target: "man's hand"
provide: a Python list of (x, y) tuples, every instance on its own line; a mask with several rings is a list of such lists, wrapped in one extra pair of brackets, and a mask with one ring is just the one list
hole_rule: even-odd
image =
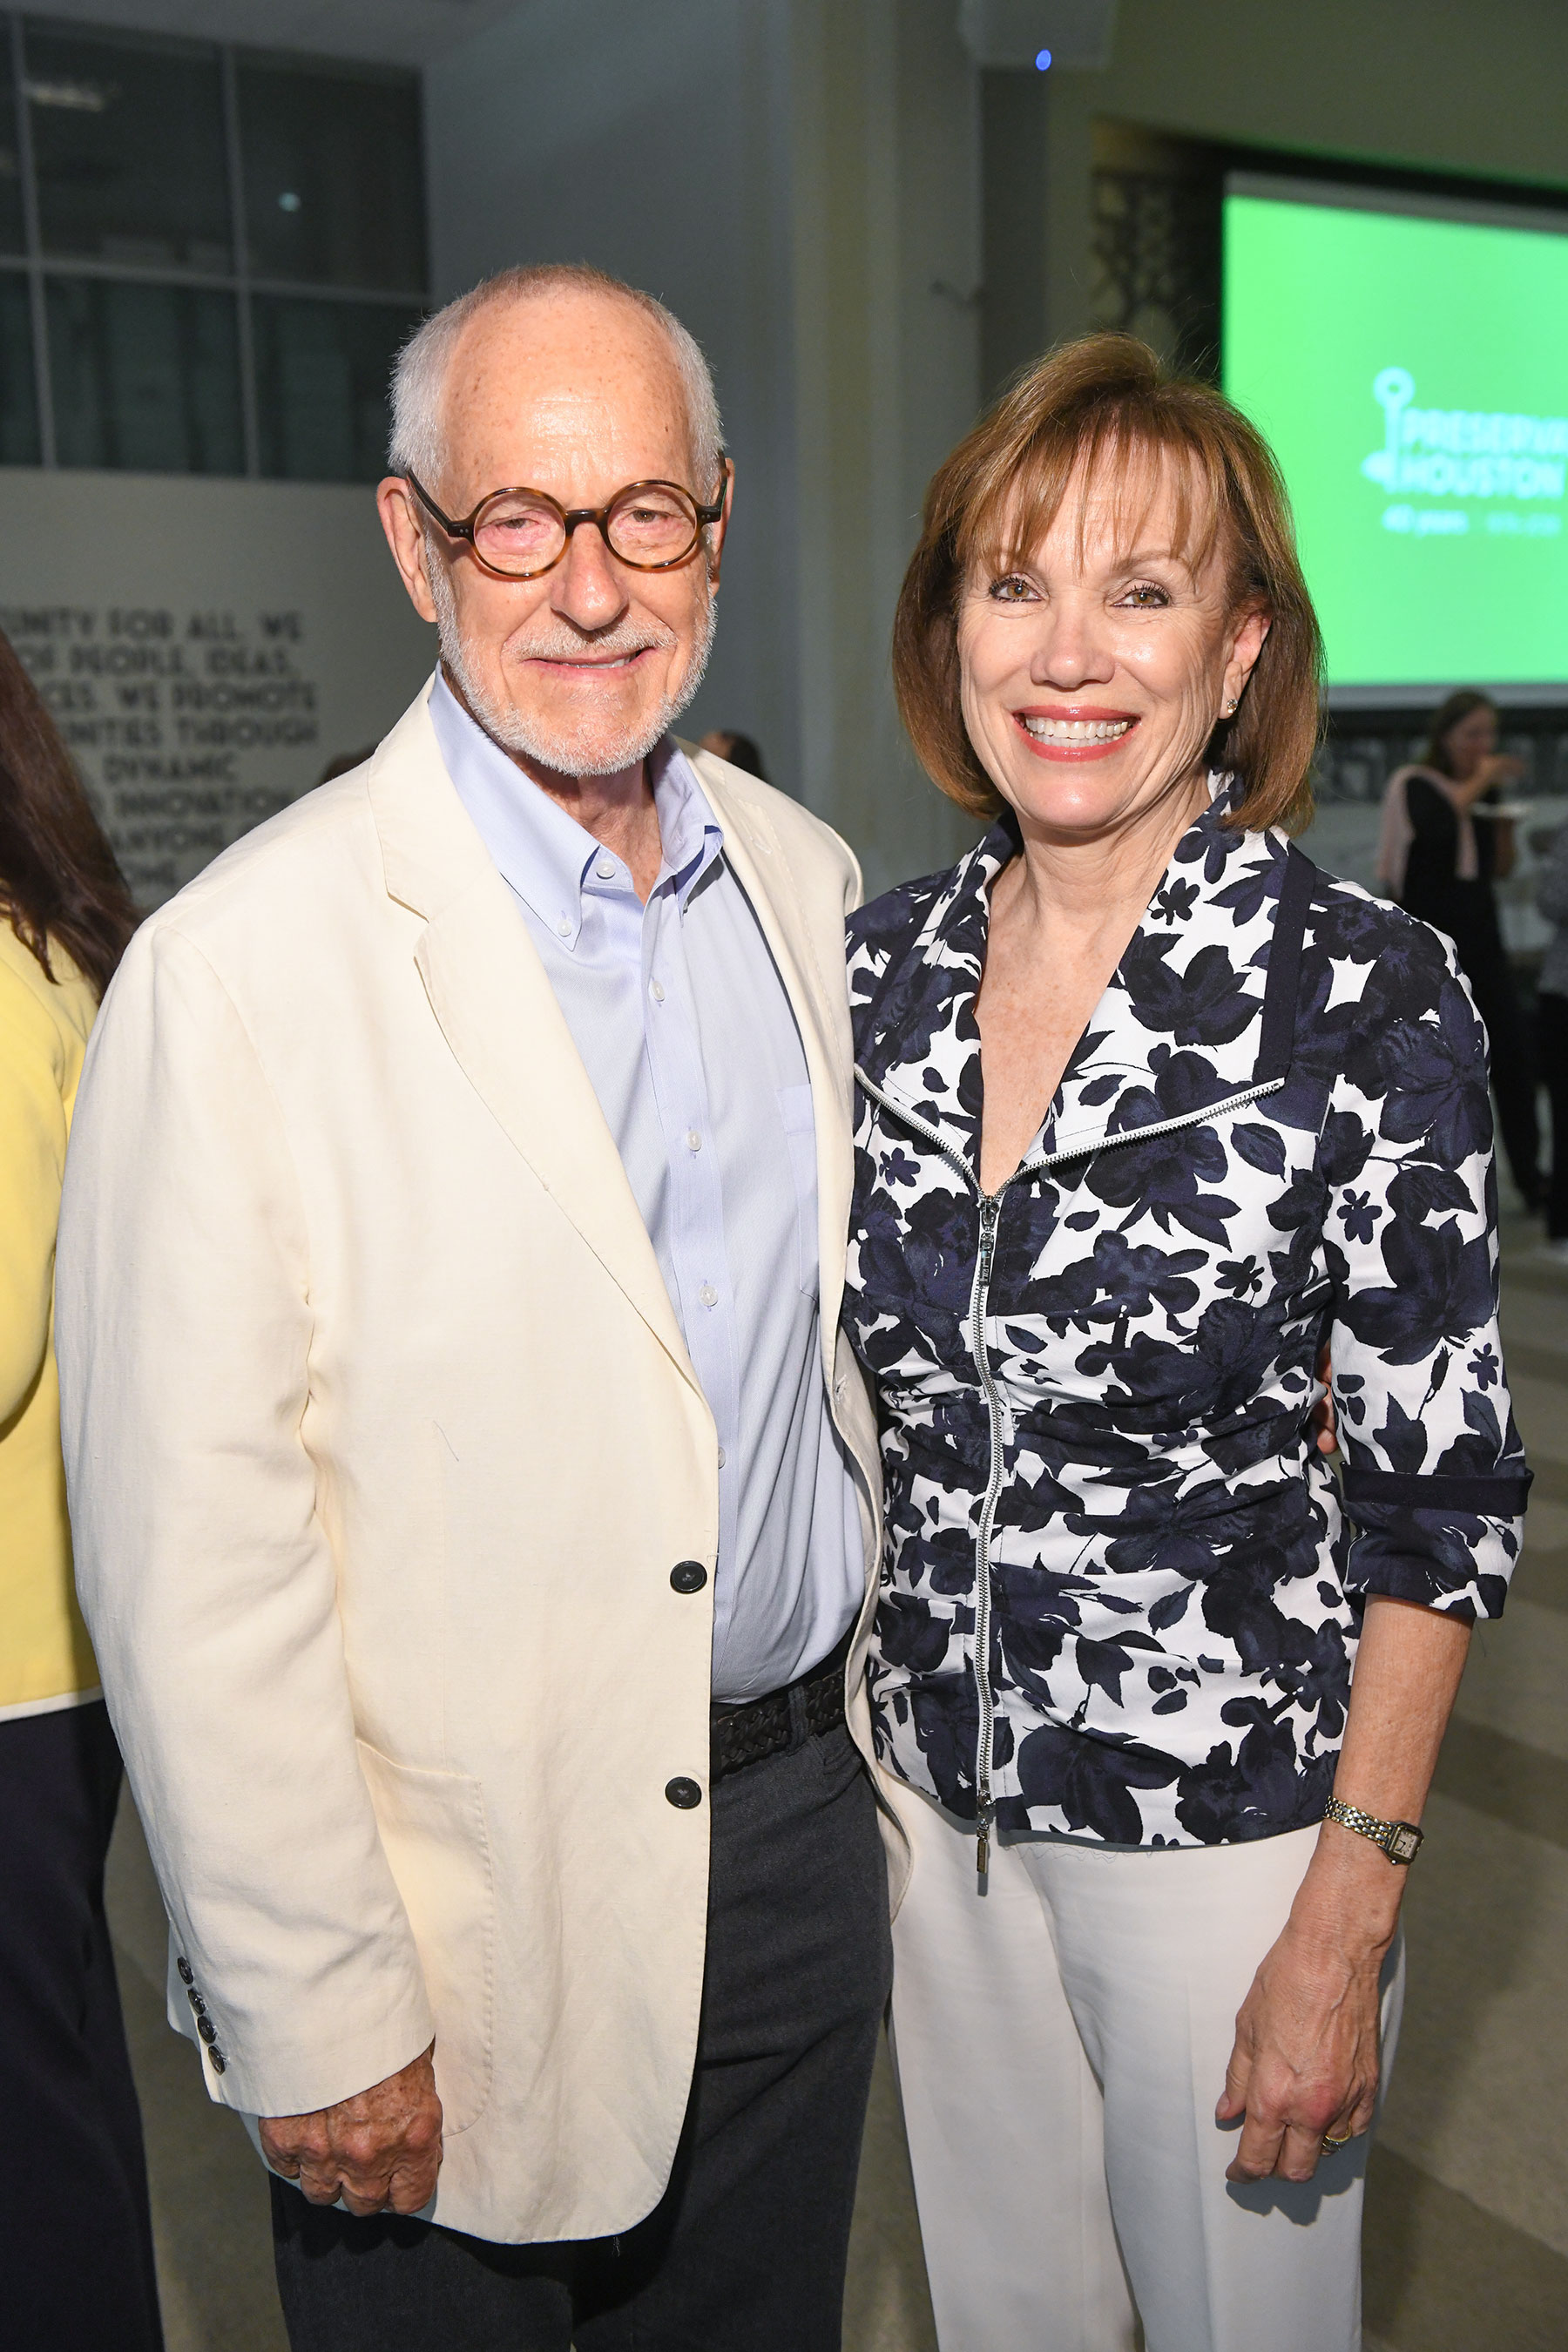
[(442, 2157), (442, 2109), (434, 2081), (432, 2048), (393, 2075), (363, 2093), (310, 2114), (259, 2119), (262, 2149), (273, 2170), (297, 2183), (310, 2202), (330, 2206), (341, 2198), (350, 2212), (363, 2217), (388, 2208), (403, 2215), (419, 2211), (434, 2194)]

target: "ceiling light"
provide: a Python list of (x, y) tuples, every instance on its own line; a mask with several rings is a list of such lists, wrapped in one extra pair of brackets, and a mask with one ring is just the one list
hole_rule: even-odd
[(35, 106), (100, 115), (118, 93), (113, 85), (106, 87), (79, 81), (29, 79), (24, 83), (25, 96)]

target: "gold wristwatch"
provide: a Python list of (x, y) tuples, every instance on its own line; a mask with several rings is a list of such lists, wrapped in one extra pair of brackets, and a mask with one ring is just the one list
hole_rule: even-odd
[(1423, 1832), (1417, 1825), (1402, 1822), (1383, 1820), (1331, 1797), (1325, 1809), (1325, 1817), (1366, 1838), (1380, 1847), (1392, 1864), (1407, 1865), (1413, 1861), (1423, 1841)]

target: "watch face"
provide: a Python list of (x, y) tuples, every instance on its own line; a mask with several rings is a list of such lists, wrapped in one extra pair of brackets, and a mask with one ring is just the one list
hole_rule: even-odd
[(1401, 1825), (1394, 1830), (1389, 1847), (1394, 1859), (1400, 1862), (1412, 1861), (1420, 1844), (1420, 1833), (1410, 1826)]

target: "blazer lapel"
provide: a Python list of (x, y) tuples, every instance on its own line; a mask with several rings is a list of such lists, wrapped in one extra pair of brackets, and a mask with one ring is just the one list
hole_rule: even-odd
[(390, 896), (424, 919), (415, 956), (435, 1016), (453, 1055), (522, 1158), (694, 1388), (698, 1385), (674, 1310), (616, 1144), (549, 981), (515, 905), (447, 776), (422, 695), (383, 743), (367, 783)]
[(816, 1147), (820, 1310), (824, 1350), (831, 1388), (833, 1343), (841, 1307), (853, 1172), (851, 1051), (847, 996), (841, 942), (831, 978), (823, 970), (788, 863), (764, 814), (731, 790), (721, 764), (683, 743), (721, 826), (727, 859), (746, 894), (773, 959), (798, 1026), (812, 1089)]

